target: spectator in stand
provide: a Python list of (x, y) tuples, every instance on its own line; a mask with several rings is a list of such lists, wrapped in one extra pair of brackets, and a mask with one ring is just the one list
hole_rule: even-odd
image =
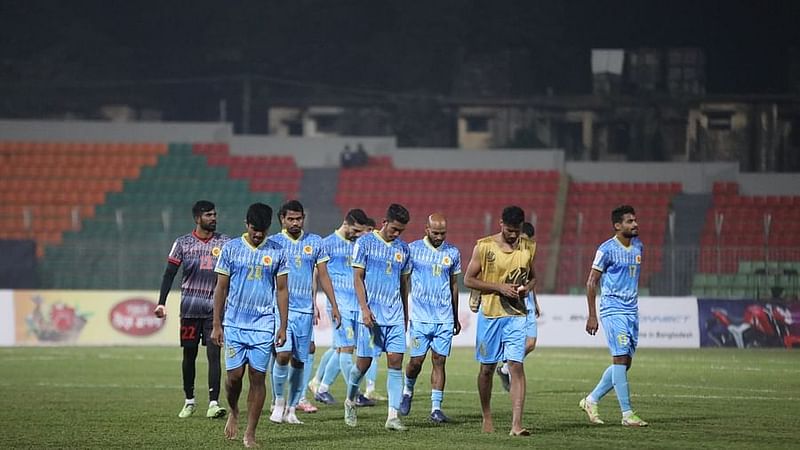
[(340, 155), (340, 163), (342, 168), (350, 168), (356, 166), (355, 161), (355, 152), (353, 152), (349, 145), (345, 145), (345, 146)]

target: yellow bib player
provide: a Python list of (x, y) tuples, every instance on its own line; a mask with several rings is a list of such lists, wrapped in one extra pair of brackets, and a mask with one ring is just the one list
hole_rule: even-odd
[(526, 299), (536, 282), (534, 269), (535, 243), (521, 235), (521, 227), (524, 221), (524, 211), (516, 206), (509, 206), (503, 210), (500, 226), (501, 232), (479, 240), (475, 247), (464, 277), (465, 286), (481, 293), (481, 304), (478, 314), (476, 337), (476, 358), (481, 365), (478, 381), (479, 393), (482, 411), (484, 432), (494, 432), (490, 403), (493, 377), (497, 363), (502, 360), (508, 361), (511, 378), (512, 422), (510, 434), (514, 436), (529, 436), (529, 431), (522, 427), (521, 421), (525, 395), (525, 380), (523, 362), (525, 353), (527, 313)]
[[(475, 250), (478, 254), (481, 267), (480, 279), (485, 282), (499, 284), (508, 284), (520, 286), (525, 286), (531, 278), (530, 269), (530, 262), (535, 258), (536, 244), (523, 235), (518, 238), (517, 248), (509, 252), (498, 245), (496, 236), (489, 236), (478, 240)], [(517, 294), (509, 297), (493, 291), (481, 293), (480, 300), (484, 317), (493, 318), (508, 316), (523, 316), (527, 314), (527, 308), (525, 298)]]

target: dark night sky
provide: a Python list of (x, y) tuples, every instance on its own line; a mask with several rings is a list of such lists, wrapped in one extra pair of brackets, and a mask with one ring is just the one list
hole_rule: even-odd
[(214, 76), (247, 72), (268, 76), (351, 87), (384, 89), (389, 91), (447, 93), (452, 80), (453, 64), (463, 55), (509, 49), (526, 49), (541, 74), (541, 84), (555, 84), (561, 92), (581, 92), (587, 90), (589, 48), (613, 48), (697, 46), (706, 50), (709, 93), (779, 93), (788, 90), (790, 48), (799, 49), (800, 1), (565, 1), (412, 1), (404, 0), (336, 1), (332, 0), (143, 2), (137, 1), (4, 1), (0, 2), (0, 83)]

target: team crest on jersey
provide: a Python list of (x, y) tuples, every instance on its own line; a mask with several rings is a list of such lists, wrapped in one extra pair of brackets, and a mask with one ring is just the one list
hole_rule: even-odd
[(642, 259), (640, 254), (637, 254), (635, 258), (636, 264), (641, 264), (641, 259)]
[(305, 247), (304, 245), (303, 252), (307, 255), (311, 255), (313, 250), (311, 246), (310, 245), (306, 245)]
[(402, 262), (403, 260), (403, 256), (401, 252), (396, 252), (395, 255), (395, 260), (398, 262)]
[(442, 264), (446, 266), (449, 266), (452, 262), (451, 258), (448, 256), (444, 256), (444, 257), (442, 260)]
[(272, 264), (272, 260), (271, 256), (267, 255), (266, 255), (262, 257), (262, 262), (264, 266), (269, 266)]
[(221, 250), (220, 247), (213, 247), (211, 251), (212, 256), (217, 257), (221, 254)]
[(488, 263), (494, 263), (496, 259), (496, 255), (492, 251), (488, 251), (486, 257)]

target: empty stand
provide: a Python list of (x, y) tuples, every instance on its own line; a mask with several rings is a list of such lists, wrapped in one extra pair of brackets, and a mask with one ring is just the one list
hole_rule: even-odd
[(283, 194), (285, 198), (296, 198), (299, 192), (302, 173), (291, 156), (248, 156), (230, 155), (227, 144), (207, 144), (202, 143), (193, 145), (193, 153), (205, 156), (210, 166), (228, 168), (230, 178), (248, 181), (250, 189), (255, 192), (278, 192)]
[[(692, 290), (697, 295), (724, 297), (748, 297), (753, 298), (798, 297), (798, 272), (800, 268), (795, 261), (800, 260), (800, 235), (797, 224), (800, 220), (800, 196), (748, 196), (740, 195), (737, 182), (718, 182), (713, 185), (713, 207), (707, 212), (700, 244), (699, 272), (695, 277)], [(766, 233), (765, 225), (769, 219), (769, 234)]]
[(190, 208), (197, 200), (206, 199), (216, 203), (218, 214), (218, 231), (236, 236), (243, 232), (243, 222), (248, 205), (258, 201), (277, 207), (283, 200), (283, 195), (276, 193), (251, 192), (248, 181), (228, 178), (228, 168), (208, 165), (206, 158), (196, 154), (191, 144), (169, 144), (169, 151), (159, 157), (156, 165), (144, 167), (137, 179), (125, 180), (121, 190), (108, 195), (106, 203), (97, 207), (93, 218), (84, 221), (80, 230), (67, 233), (61, 246), (49, 248), (46, 257), (41, 263), (43, 267), (41, 281), (43, 285), (67, 288), (146, 289), (157, 289), (166, 263), (166, 256), (174, 239), (178, 236), (190, 232), (194, 227)]
[(63, 231), (79, 228), (82, 219), (93, 217), (97, 206), (104, 202), (106, 195), (122, 190), (124, 180), (138, 177), (142, 168), (155, 165), (158, 155), (166, 153), (166, 145), (155, 143), (25, 142), (0, 141), (0, 201), (3, 212), (0, 231), (0, 238), (33, 239), (37, 242), (37, 254), (42, 257), (46, 245), (61, 243)]

